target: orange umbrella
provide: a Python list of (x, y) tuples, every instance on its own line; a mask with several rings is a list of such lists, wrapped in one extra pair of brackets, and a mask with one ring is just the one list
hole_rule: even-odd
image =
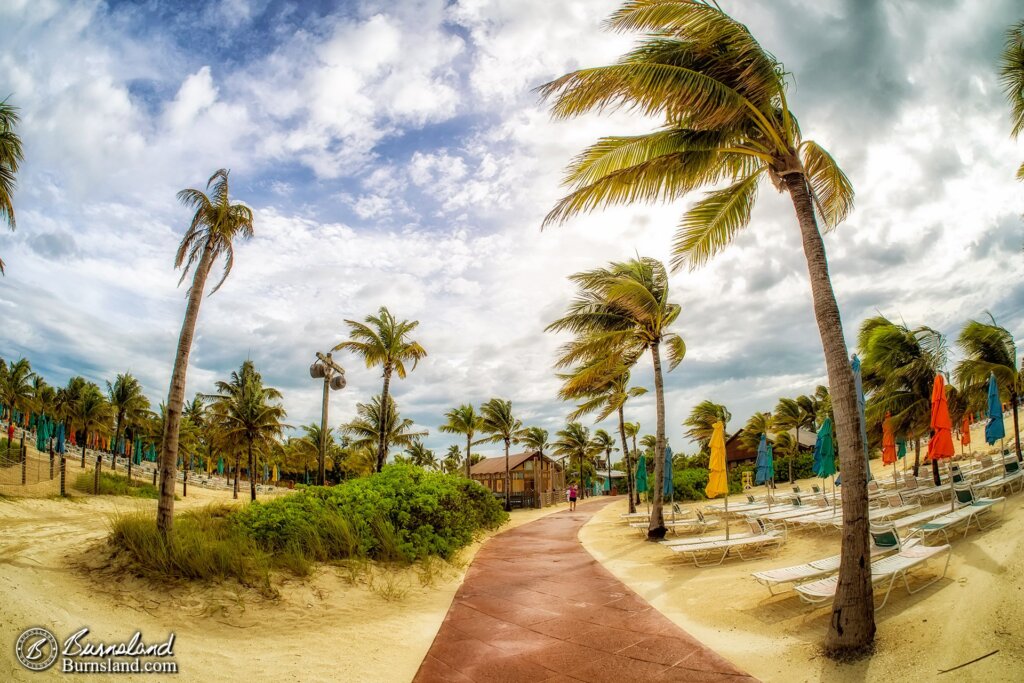
[[(930, 462), (953, 457), (955, 453), (952, 438), (952, 423), (949, 413), (946, 395), (944, 377), (937, 373), (933, 386), (931, 401), (932, 407), (930, 425), (932, 434), (928, 444), (927, 458)], [(954, 484), (951, 467), (950, 476), (950, 482), (951, 488)], [(951, 489), (952, 502), (955, 504), (955, 494)]]
[(894, 484), (896, 480), (896, 473), (895, 464), (897, 459), (895, 438), (893, 432), (891, 422), (891, 414), (887, 411), (883, 425), (882, 452), (882, 460), (884, 465), (892, 464), (894, 469)]
[(969, 417), (965, 416), (962, 423), (961, 428), (961, 446), (969, 446), (971, 442), (970, 431), (970, 422)]

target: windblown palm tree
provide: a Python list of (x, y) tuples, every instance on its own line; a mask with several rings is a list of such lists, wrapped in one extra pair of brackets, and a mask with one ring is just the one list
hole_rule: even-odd
[(843, 497), (843, 552), (826, 649), (835, 654), (859, 652), (869, 647), (875, 632), (870, 580), (866, 480), (855, 389), (838, 307), (830, 280), (819, 220), (828, 231), (841, 223), (853, 208), (854, 188), (827, 150), (805, 137), (786, 101), (787, 75), (782, 65), (755, 40), (748, 28), (723, 12), (713, 0), (629, 0), (606, 21), (611, 30), (644, 32), (641, 42), (614, 65), (576, 70), (539, 88), (557, 118), (571, 118), (591, 112), (624, 108), (663, 119), (662, 128), (644, 135), (604, 137), (578, 155), (569, 166), (565, 182), (569, 190), (548, 215), (544, 224), (555, 224), (598, 208), (641, 201), (674, 201), (700, 188), (728, 184), (709, 192), (685, 213), (673, 243), (673, 267), (697, 268), (726, 247), (749, 222), (761, 181), (767, 177), (776, 189), (787, 192), (794, 206), (808, 268), (813, 302), (834, 402), (844, 484), (850, 487)]
[(504, 507), (507, 512), (511, 510), (510, 494), (511, 482), (509, 463), (509, 452), (511, 443), (518, 440), (522, 435), (523, 427), (521, 421), (515, 418), (513, 414), (511, 401), (493, 398), (481, 406), (480, 412), (481, 420), (481, 431), (489, 436), (481, 439), (476, 443), (503, 443), (505, 452), (505, 483), (504, 487), (505, 501)]
[(182, 269), (181, 284), (195, 264), (183, 322), (178, 342), (167, 402), (167, 417), (159, 456), (161, 481), (156, 526), (165, 537), (169, 536), (173, 527), (174, 490), (178, 455), (178, 435), (185, 396), (187, 370), (192, 343), (206, 281), (212, 267), (219, 258), (224, 257), (225, 263), (222, 277), (211, 291), (211, 295), (221, 287), (232, 269), (234, 256), (233, 247), (235, 238), (249, 239), (253, 234), (254, 215), (250, 208), (240, 203), (231, 203), (229, 193), (228, 169), (220, 169), (212, 175), (207, 184), (207, 194), (197, 189), (186, 189), (179, 192), (177, 198), (184, 206), (195, 210), (190, 225), (177, 249), (174, 267)]
[(522, 445), (529, 451), (533, 451), (538, 452), (541, 456), (545, 455), (544, 450), (548, 445), (549, 431), (537, 426), (523, 428), (518, 439), (518, 443)]
[[(631, 450), (633, 460), (630, 470), (630, 481), (633, 482), (633, 477), (635, 473), (635, 468), (639, 457), (638, 453), (637, 438), (641, 429), (640, 422), (627, 422), (624, 426), (625, 436), (631, 440), (632, 449)], [(631, 483), (633, 486), (633, 499), (629, 509), (635, 512), (635, 506), (639, 504), (640, 500), (639, 493), (636, 489), (636, 486)]]
[(444, 414), (448, 421), (439, 426), (439, 430), (445, 433), (460, 434), (466, 436), (465, 465), (465, 474), (468, 479), (471, 475), (471, 449), (475, 435), (482, 429), (482, 419), (475, 411), (474, 407), (470, 404), (465, 404), (453, 409)]
[[(112, 458), (112, 469), (116, 471), (116, 455), (120, 447), (120, 442), (123, 434), (122, 429), (129, 422), (133, 421), (140, 412), (148, 411), (150, 407), (149, 401), (145, 396), (139, 381), (129, 372), (117, 375), (113, 383), (107, 382), (108, 399), (115, 416), (114, 454)], [(131, 477), (131, 458), (128, 460), (128, 476)]]
[(369, 404), (356, 404), (357, 418), (341, 426), (342, 432), (352, 437), (351, 446), (356, 449), (365, 449), (374, 454), (374, 470), (379, 472), (381, 467), (380, 447), (386, 452), (392, 446), (404, 448), (410, 447), (415, 441), (428, 435), (428, 431), (413, 431), (414, 425), (413, 419), (402, 418), (392, 397), (388, 396), (388, 410), (381, 411), (381, 397), (374, 396)]
[(30, 362), (24, 357), (10, 363), (0, 366), (0, 399), (7, 408), (9, 419), (13, 421), (14, 410), (24, 413), (33, 408), (34, 388), (33, 380), (35, 376), (31, 369)]
[(427, 469), (436, 469), (439, 465), (434, 451), (425, 447), (421, 440), (415, 440), (406, 450), (406, 455), (412, 464)]
[(454, 474), (460, 471), (462, 458), (462, 450), (456, 443), (449, 446), (441, 463), (441, 470), (447, 474)]
[(739, 438), (739, 442), (749, 451), (756, 451), (759, 445), (762, 434), (769, 438), (774, 430), (774, 416), (769, 412), (755, 412), (748, 420), (744, 427), (743, 431)]
[(1018, 406), (1024, 386), (1024, 376), (1018, 363), (1014, 338), (1007, 329), (998, 325), (991, 315), (989, 322), (969, 321), (962, 330), (956, 342), (964, 356), (955, 368), (954, 377), (963, 392), (976, 395), (975, 403), (981, 405), (981, 396), (986, 393), (989, 374), (995, 374), (1000, 391), (1010, 401), (1013, 417), (1015, 450), (1018, 461), (1022, 460)]
[(606, 457), (605, 462), (607, 470), (608, 482), (608, 490), (611, 491), (611, 455), (613, 451), (618, 450), (615, 446), (614, 438), (604, 429), (597, 429), (594, 434), (593, 443), (595, 449), (599, 449), (599, 452), (604, 452)]
[[(186, 466), (186, 474), (183, 480), (185, 495), (187, 495), (187, 489), (188, 475), (193, 471), (194, 458), (205, 446), (207, 459), (211, 456), (209, 438), (208, 440), (209, 424), (208, 406), (205, 404), (203, 394), (196, 393), (192, 401), (184, 404), (183, 413), (182, 431), (187, 422), (190, 435), (190, 447), (183, 449), (188, 458)], [(131, 459), (129, 459), (129, 478), (131, 470)]]
[[(351, 320), (345, 320), (350, 329), (350, 338), (334, 347), (334, 351), (347, 350), (364, 359), (367, 368), (382, 366), (383, 375), (382, 404), (388, 404), (391, 377), (394, 372), (401, 380), (407, 376), (406, 364), (410, 362), (412, 370), (427, 353), (419, 343), (408, 338), (418, 325), (418, 321), (396, 320), (386, 307), (381, 307), (377, 316), (368, 316), (363, 323)], [(387, 430), (381, 429), (377, 453), (377, 472), (381, 470), (388, 456), (388, 446), (384, 438)]]
[[(806, 396), (800, 396), (796, 398), (780, 398), (774, 412), (773, 425), (775, 432), (786, 433), (790, 430), (794, 431), (793, 439), (799, 449), (799, 436), (801, 428), (813, 430), (815, 421), (815, 408), (812, 400)], [(788, 466), (789, 482), (794, 483), (794, 458), (790, 456)]]
[[(1000, 59), (1000, 79), (1005, 93), (1011, 105), (1012, 117), (1011, 137), (1016, 138), (1024, 131), (1024, 21), (1020, 21), (1007, 31), (1005, 43)], [(1024, 181), (1024, 162), (1018, 169), (1016, 175), (1018, 180)]]
[[(685, 355), (685, 345), (681, 337), (669, 330), (680, 314), (680, 306), (670, 302), (668, 276), (662, 263), (646, 256), (621, 263), (612, 263), (607, 267), (575, 274), (569, 277), (578, 287), (577, 296), (570, 304), (567, 314), (547, 327), (548, 331), (567, 331), (575, 334), (575, 339), (563, 346), (557, 365), (563, 367), (588, 364), (613, 354), (638, 358), (650, 351), (653, 365), (655, 390), (657, 453), (665, 453), (665, 412), (661, 349), (662, 343), (667, 347), (670, 371), (677, 367)], [(655, 458), (654, 498), (648, 538), (653, 541), (663, 538), (667, 530), (664, 524), (662, 509), (664, 478), (664, 457)]]
[[(20, 119), (17, 108), (5, 100), (0, 103), (0, 219), (5, 220), (12, 231), (16, 228), (16, 221), (13, 203), (13, 196), (16, 186), (16, 176), (20, 164), (24, 159), (21, 140), (15, 130)], [(0, 258), (0, 274), (4, 273), (4, 263)]]
[(701, 456), (707, 456), (710, 451), (709, 445), (715, 422), (720, 421), (726, 426), (731, 419), (731, 414), (724, 405), (706, 399), (695, 405), (688, 416), (682, 423), (685, 428), (684, 435), (699, 444)]
[(579, 484), (582, 491), (585, 487), (585, 477), (587, 469), (592, 470), (592, 458), (602, 451), (602, 446), (595, 442), (591, 437), (589, 429), (578, 422), (571, 422), (563, 429), (557, 432), (557, 440), (552, 443), (555, 454), (562, 458), (568, 458), (571, 471), (573, 461), (577, 462), (577, 471), (579, 475)]
[[(90, 430), (94, 428), (100, 433), (106, 432), (111, 413), (110, 406), (100, 390), (95, 384), (88, 383), (83, 390), (81, 396), (76, 405), (75, 419), (84, 432), (82, 443), (82, 457), (81, 466), (85, 468), (86, 451)], [(98, 492), (98, 484), (102, 461), (102, 451), (96, 451), (96, 468), (94, 491)]]
[(280, 402), (281, 394), (277, 389), (265, 386), (259, 373), (251, 360), (245, 360), (239, 370), (233, 372), (229, 381), (219, 381), (215, 384), (217, 393), (203, 397), (210, 400), (211, 418), (224, 442), (234, 446), (237, 453), (243, 446), (247, 454), (251, 500), (256, 500), (256, 472), (255, 449), (262, 449), (282, 434), (286, 412)]

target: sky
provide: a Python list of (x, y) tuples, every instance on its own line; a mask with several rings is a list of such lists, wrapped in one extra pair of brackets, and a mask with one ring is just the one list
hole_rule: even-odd
[[(6, 276), (0, 279), (0, 358), (29, 357), (34, 369), (55, 385), (78, 373), (100, 384), (127, 370), (139, 378), (154, 406), (165, 399), (187, 291), (172, 261), (191, 216), (174, 198), (182, 187), (201, 188), (217, 168), (229, 168), (232, 196), (255, 210), (255, 238), (236, 245), (235, 267), (221, 291), (203, 300), (189, 368), (187, 393), (208, 392), (248, 357), (283, 395), (291, 426), (318, 420), (322, 384), (307, 373), (316, 351), (326, 351), (346, 337), (345, 319), (362, 319), (384, 305), (397, 317), (420, 321), (415, 336), (429, 354), (409, 376), (390, 385), (401, 412), (430, 433), (425, 442), (440, 453), (457, 439), (436, 430), (446, 409), (506, 397), (525, 424), (560, 430), (573, 406), (558, 401), (553, 361), (562, 339), (543, 330), (564, 311), (573, 293), (567, 275), (640, 254), (668, 261), (672, 233), (695, 195), (670, 205), (637, 205), (598, 212), (542, 232), (540, 222), (559, 196), (562, 172), (573, 155), (600, 136), (650, 131), (658, 122), (619, 112), (554, 122), (533, 89), (573, 69), (612, 62), (637, 39), (600, 30), (615, 0), (505, 0), (314, 2), (243, 0), (211, 2), (0, 0), (0, 94), (21, 109), (25, 160), (14, 199), (18, 231), (0, 233)], [(1016, 0), (926, 0), (888, 3), (865, 0), (721, 1), (791, 73), (788, 98), (806, 136), (825, 146), (845, 169), (857, 192), (856, 210), (825, 242), (848, 345), (853, 349), (860, 322), (879, 313), (912, 326), (930, 325), (954, 339), (965, 321), (989, 313), (1024, 340), (1024, 187), (1012, 178), (1024, 155), (1024, 142), (1010, 140), (1009, 111), (995, 74), (1004, 30), (1024, 16)], [(787, 198), (764, 186), (751, 224), (726, 251), (698, 271), (673, 273), (670, 288), (682, 311), (675, 328), (687, 342), (687, 359), (666, 377), (667, 435), (675, 450), (691, 450), (680, 422), (705, 398), (728, 405), (736, 429), (755, 411), (772, 409), (779, 397), (809, 393), (827, 380), (795, 216)], [(331, 395), (331, 426), (339, 425), (380, 390), (380, 370), (340, 353), (349, 387)], [(654, 392), (631, 402), (626, 417), (654, 433)], [(634, 372), (635, 382), (653, 388), (648, 362)]]

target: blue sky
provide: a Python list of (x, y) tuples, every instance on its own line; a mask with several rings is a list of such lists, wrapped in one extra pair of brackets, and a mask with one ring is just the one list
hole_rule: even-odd
[[(557, 402), (552, 362), (559, 339), (542, 331), (571, 297), (568, 274), (637, 253), (667, 259), (671, 234), (686, 205), (616, 208), (541, 233), (539, 223), (558, 195), (561, 172), (570, 157), (600, 135), (644, 131), (654, 124), (622, 113), (553, 123), (531, 89), (573, 68), (609, 62), (628, 47), (632, 38), (598, 30), (616, 2), (461, 0), (457, 2), (76, 2), (9, 0), (0, 3), (0, 91), (21, 107), (26, 157), (15, 200), (19, 229), (0, 238), (8, 273), (0, 282), (0, 357), (26, 356), (54, 384), (76, 372), (100, 383), (127, 369), (139, 376), (154, 404), (164, 398), (184, 302), (172, 255), (190, 216), (173, 200), (177, 189), (201, 186), (218, 167), (230, 167), (233, 195), (256, 209), (256, 238), (238, 248), (235, 269), (222, 291), (204, 301), (189, 374), (189, 393), (208, 390), (249, 355), (284, 396), (291, 424), (317, 419), (320, 392), (306, 371), (314, 353), (343, 339), (345, 318), (361, 318), (382, 306), (418, 321), (429, 358), (395, 389), (401, 410), (431, 432), (427, 444), (440, 450), (454, 441), (435, 430), (444, 411), (461, 402), (509, 397), (523, 421), (557, 431), (570, 407)], [(1023, 188), (1012, 180), (1024, 146), (1009, 139), (1009, 116), (994, 74), (1003, 30), (1021, 16), (1013, 1), (879, 2), (784, 0), (777, 2), (724, 2), (793, 73), (790, 101), (806, 135), (825, 145), (847, 170), (858, 192), (855, 214), (825, 241), (849, 342), (862, 319), (877, 312), (954, 335), (964, 322), (988, 309), (1019, 337), (1024, 336)], [(824, 369), (792, 207), (765, 187), (751, 227), (709, 267), (672, 276), (689, 357), (667, 380), (669, 438), (685, 450), (680, 423), (693, 404), (707, 397), (730, 405), (736, 427), (752, 413), (824, 382)], [(345, 357), (350, 387), (332, 398), (332, 423), (337, 425), (379, 389), (380, 375)], [(653, 432), (653, 401), (637, 400), (629, 416)], [(649, 385), (650, 372), (642, 367), (634, 378)]]

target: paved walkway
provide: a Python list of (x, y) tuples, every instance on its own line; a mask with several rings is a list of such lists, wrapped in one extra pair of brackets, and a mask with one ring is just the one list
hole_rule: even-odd
[(489, 539), (476, 556), (431, 647), (414, 680), (420, 683), (580, 681), (726, 681), (748, 683), (755, 681), (687, 634), (604, 569), (577, 541), (578, 529), (609, 500), (599, 499), (580, 504), (576, 512), (560, 511)]

